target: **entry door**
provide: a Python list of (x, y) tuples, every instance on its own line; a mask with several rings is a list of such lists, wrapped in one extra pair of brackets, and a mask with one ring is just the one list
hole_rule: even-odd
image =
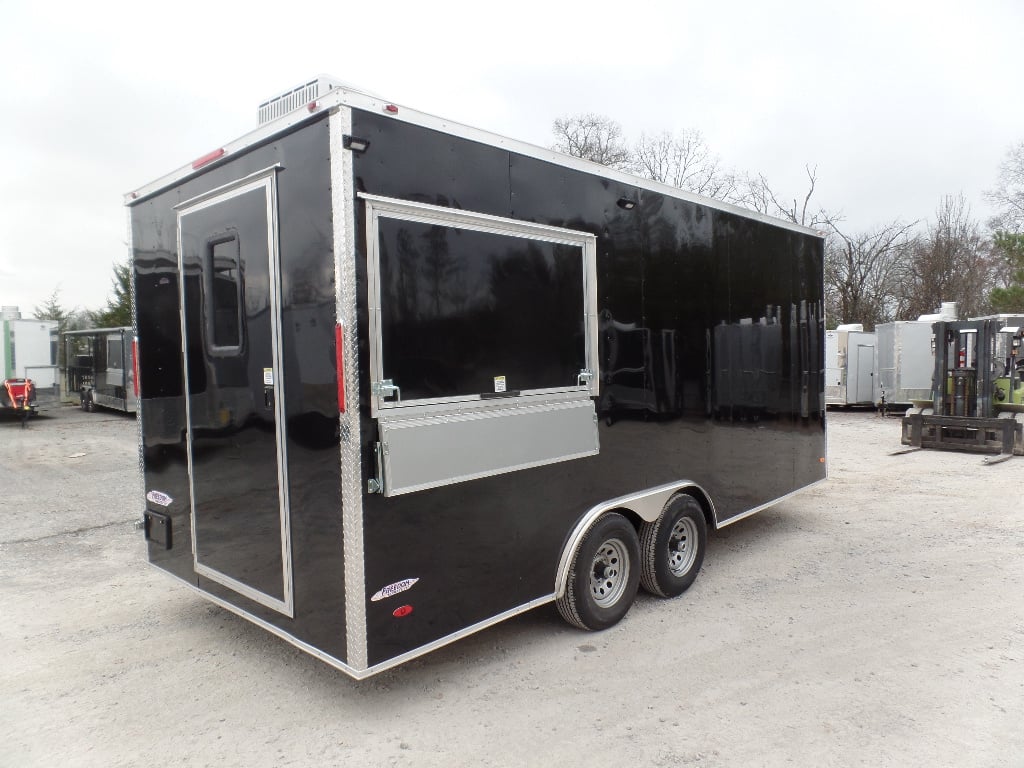
[(873, 390), (874, 346), (857, 345), (857, 363), (855, 403), (868, 403), (873, 402)]
[(186, 363), (188, 436), (187, 443), (192, 509), (192, 541), (196, 573), (289, 616), (293, 615), (292, 574), (281, 351), (275, 168), (181, 204), (178, 209), (179, 266), (182, 277), (182, 333)]

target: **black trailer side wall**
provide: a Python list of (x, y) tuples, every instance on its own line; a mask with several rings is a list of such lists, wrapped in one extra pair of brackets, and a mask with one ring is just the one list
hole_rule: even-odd
[[(147, 508), (170, 516), (174, 546), (168, 549), (162, 541), (149, 541), (149, 560), (186, 581), (342, 660), (346, 659), (340, 480), (336, 427), (338, 414), (334, 368), (335, 297), (328, 122), (322, 118), (255, 148), (172, 189), (132, 206), (132, 230), (135, 270), (146, 490), (164, 493), (173, 500), (166, 508), (148, 501)], [(282, 353), (287, 383), (286, 420), (292, 558), (296, 609), (293, 620), (195, 573), (192, 553), (179, 289), (176, 205), (277, 163), (278, 225), (281, 280)], [(202, 347), (192, 346), (188, 352), (192, 395), (218, 392), (247, 378), (234, 361), (205, 359)], [(247, 433), (267, 428), (252, 422), (207, 434), (193, 456), (199, 470), (205, 462), (229, 461)], [(227, 529), (243, 531), (249, 523), (242, 509), (217, 522)], [(185, 294), (195, 296), (202, 290), (197, 277), (189, 275)], [(263, 382), (241, 382), (262, 398)], [(254, 465), (248, 469), (254, 476), (274, 469)], [(253, 553), (234, 552), (240, 560)], [(193, 301), (189, 311), (199, 312)]]
[[(720, 524), (824, 477), (822, 265), (822, 242), (819, 238), (367, 112), (353, 110), (352, 134), (371, 141), (368, 151), (354, 156), (355, 187), (361, 192), (589, 232), (598, 235), (598, 309), (601, 321), (600, 455), (389, 498), (368, 494), (364, 499), (366, 598), (385, 586), (408, 578), (420, 580), (407, 597), (413, 612), (395, 617), (393, 601), (367, 602), (369, 662), (371, 666), (551, 593), (555, 567), (566, 538), (583, 512), (599, 502), (686, 478), (709, 491)], [(370, 417), (368, 368), (360, 367), (364, 476), (372, 476), (376, 425)], [(358, 291), (361, 328), (367, 327), (365, 209), (356, 203)], [(619, 206), (620, 198), (637, 203), (631, 211)], [(643, 329), (646, 344), (630, 344)], [(369, 341), (361, 335), (363, 360)]]

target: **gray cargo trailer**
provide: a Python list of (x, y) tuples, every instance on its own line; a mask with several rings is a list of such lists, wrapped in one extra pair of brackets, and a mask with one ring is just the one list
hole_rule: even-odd
[(929, 403), (932, 397), (932, 377), (934, 365), (934, 355), (932, 321), (897, 321), (880, 324), (876, 327), (877, 346), (877, 367), (878, 381), (877, 404), (882, 407), (909, 406), (916, 402)]

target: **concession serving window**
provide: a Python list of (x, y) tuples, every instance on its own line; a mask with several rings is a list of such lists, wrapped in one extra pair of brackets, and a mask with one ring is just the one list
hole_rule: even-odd
[(595, 236), (571, 230), (363, 194), (367, 215), (372, 397), (371, 412), (381, 423), (377, 487), (388, 496), (598, 453), (594, 398), (598, 395)]

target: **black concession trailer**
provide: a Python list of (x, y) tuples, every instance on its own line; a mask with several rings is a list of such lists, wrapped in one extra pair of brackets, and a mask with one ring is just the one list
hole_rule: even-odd
[(702, 564), (707, 533), (745, 517), (825, 478), (823, 244), (818, 232), (399, 106), (320, 77), (263, 105), (258, 129), (129, 194), (146, 492), (144, 519), (149, 560), (208, 598), (360, 679), (535, 607), (554, 602), (569, 623), (600, 630), (623, 618), (639, 586), (668, 598), (688, 588)]
[(61, 337), (64, 348), (64, 397), (78, 397), (81, 410), (92, 411), (100, 407), (135, 413), (138, 406), (138, 392), (136, 384), (136, 340), (132, 327), (115, 327), (63, 331)]

